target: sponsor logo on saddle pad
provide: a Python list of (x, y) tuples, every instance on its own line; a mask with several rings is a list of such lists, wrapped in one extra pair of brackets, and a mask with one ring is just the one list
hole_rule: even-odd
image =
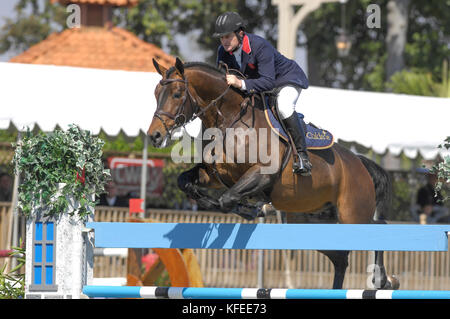
[[(318, 128), (313, 125), (308, 123), (306, 126), (306, 132), (305, 132), (307, 148), (310, 149), (325, 149), (329, 148), (333, 145), (334, 141), (333, 135), (329, 132), (325, 130)], [(268, 123), (275, 132), (284, 140), (289, 141), (287, 133), (285, 131), (270, 109), (266, 107), (265, 111), (266, 119)], [(299, 118), (303, 120), (303, 114), (298, 113)]]

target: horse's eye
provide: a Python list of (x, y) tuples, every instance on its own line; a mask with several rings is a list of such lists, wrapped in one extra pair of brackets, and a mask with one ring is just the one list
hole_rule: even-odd
[(173, 98), (180, 98), (181, 96), (181, 94), (179, 93), (175, 93), (174, 95), (173, 93)]

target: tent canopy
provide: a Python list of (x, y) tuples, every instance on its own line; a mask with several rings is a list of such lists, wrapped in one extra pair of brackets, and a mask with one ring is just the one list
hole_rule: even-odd
[[(0, 63), (0, 89), (2, 93), (0, 97), (0, 129), (5, 129), (12, 123), (20, 130), (37, 125), (44, 131), (51, 131), (58, 125), (65, 130), (71, 122), (97, 135), (102, 128), (108, 135), (117, 135), (121, 129), (129, 136), (137, 136), (141, 131), (146, 132), (151, 122), (156, 106), (154, 90), (161, 77), (158, 73), (103, 70), (72, 67), (10, 63)], [(448, 155), (448, 151), (436, 148), (450, 133), (450, 99), (385, 93), (379, 93), (315, 87), (311, 87), (302, 91), (297, 111), (305, 114), (305, 120), (330, 131), (334, 135), (336, 140), (355, 141), (379, 153), (390, 152), (397, 155), (402, 151), (409, 157), (415, 158), (419, 152), (426, 159)], [(198, 122), (193, 122), (188, 131), (192, 136), (197, 133), (200, 126)]]

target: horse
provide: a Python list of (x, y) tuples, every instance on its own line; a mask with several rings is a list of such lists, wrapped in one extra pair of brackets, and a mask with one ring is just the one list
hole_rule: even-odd
[[(275, 144), (272, 134), (262, 138), (266, 144), (258, 148), (265, 147), (272, 158), (278, 158), (276, 173), (261, 173), (270, 165), (259, 160), (248, 161), (251, 147), (248, 137), (243, 143), (238, 143), (221, 154), (217, 154), (214, 161), (205, 159), (178, 177), (178, 185), (189, 197), (197, 201), (199, 206), (228, 213), (234, 212), (249, 220), (257, 216), (245, 211), (241, 212), (237, 207), (249, 207), (249, 203), (257, 201), (253, 207), (258, 207), (261, 213), (269, 202), (275, 209), (283, 211), (289, 217), (289, 213), (316, 213), (332, 206), (336, 211), (336, 222), (346, 224), (386, 223), (384, 217), (388, 213), (392, 190), (388, 173), (371, 160), (354, 153), (335, 142), (330, 148), (321, 150), (307, 150), (313, 167), (310, 176), (301, 176), (292, 172), (291, 146), (284, 141)], [(175, 65), (169, 68), (164, 67), (153, 60), (154, 66), (162, 78), (155, 90), (157, 107), (147, 133), (154, 147), (165, 147), (175, 131), (189, 121), (196, 118), (200, 118), (205, 129), (216, 128), (226, 136), (230, 128), (243, 130), (253, 128), (259, 136), (264, 128), (272, 132), (264, 114), (264, 108), (251, 103), (252, 98), (228, 85), (225, 80), (226, 70), (200, 62), (184, 63), (177, 57)], [(330, 259), (334, 267), (333, 289), (342, 289), (350, 251), (320, 251)], [(376, 289), (392, 289), (399, 285), (395, 277), (387, 276), (383, 261), (383, 251), (375, 251), (375, 268), (372, 280)], [(223, 189), (222, 193), (217, 199), (209, 195), (208, 189)], [(236, 162), (236, 157), (239, 152), (246, 154), (245, 161)], [(234, 161), (216, 160), (230, 155), (226, 153), (231, 153)]]

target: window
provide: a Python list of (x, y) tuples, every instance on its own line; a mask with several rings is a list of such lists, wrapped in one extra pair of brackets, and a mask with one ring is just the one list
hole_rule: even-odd
[(33, 232), (33, 245), (32, 268), (32, 282), (30, 286), (30, 291), (36, 290), (53, 291), (57, 291), (57, 287), (55, 284), (55, 250), (56, 234), (55, 223), (52, 221), (43, 222), (39, 220), (35, 220)]

